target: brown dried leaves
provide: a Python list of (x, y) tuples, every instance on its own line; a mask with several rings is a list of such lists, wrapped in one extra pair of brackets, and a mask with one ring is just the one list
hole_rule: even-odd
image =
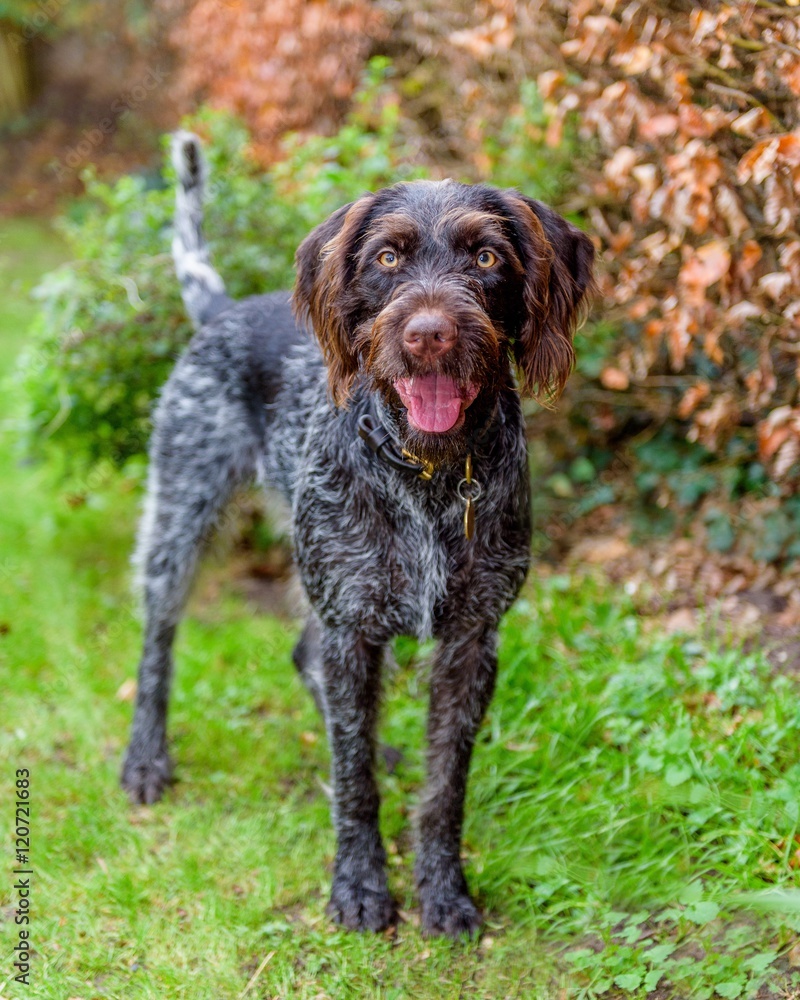
[(276, 157), (280, 137), (289, 130), (327, 130), (340, 119), (360, 80), (363, 66), (374, 41), (385, 36), (386, 26), (382, 12), (365, 0), (332, 0), (328, 3), (305, 3), (298, 0), (198, 0), (187, 8), (186, 15), (171, 36), (181, 58), (181, 87), (186, 97), (199, 97), (243, 117), (251, 130), (255, 155), (267, 163)]
[[(568, 67), (578, 70), (584, 82), (570, 86), (562, 69), (549, 71), (541, 88), (556, 118), (578, 108), (583, 134), (598, 138), (603, 158), (584, 188), (588, 213), (603, 243), (608, 303), (620, 318), (643, 323), (643, 335), (631, 367), (646, 371), (658, 365), (663, 343), (674, 372), (691, 368), (702, 353), (718, 366), (721, 383), (692, 387), (676, 405), (677, 415), (694, 423), (690, 435), (714, 450), (721, 447), (744, 411), (757, 415), (760, 451), (775, 477), (800, 476), (800, 409), (796, 376), (800, 351), (800, 110), (800, 23), (777, 8), (732, 2), (684, 14), (671, 5), (581, 0), (564, 6), (568, 29), (559, 49)], [(619, 366), (609, 361), (603, 383), (613, 382)]]

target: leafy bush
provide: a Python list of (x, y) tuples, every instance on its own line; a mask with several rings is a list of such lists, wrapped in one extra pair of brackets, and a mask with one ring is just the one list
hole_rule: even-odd
[(482, 132), (480, 137), (481, 149), (479, 178), (498, 187), (511, 187), (519, 189), (527, 195), (555, 205), (559, 205), (575, 182), (574, 169), (577, 139), (573, 119), (566, 119), (556, 146), (548, 145), (547, 132), (551, 120), (536, 83), (525, 79), (520, 86), (519, 101), (496, 134)]
[[(47, 276), (36, 292), (42, 306), (21, 371), (30, 401), (28, 439), (37, 448), (51, 439), (78, 462), (108, 460), (118, 465), (146, 450), (152, 402), (191, 333), (169, 252), (175, 174), (168, 165), (163, 188), (148, 187), (142, 177), (125, 177), (109, 185), (86, 173), (87, 202), (78, 218), (61, 222), (76, 259)], [(371, 64), (364, 88), (348, 121), (334, 137), (287, 142), (287, 159), (265, 174), (250, 156), (246, 129), (227, 115), (206, 111), (185, 124), (205, 137), (212, 181), (206, 216), (214, 260), (232, 297), (292, 286), (294, 250), (310, 229), (335, 209), (369, 189), (422, 175), (397, 127), (397, 107), (386, 84), (386, 63)]]
[(800, 401), (797, 358), (800, 321), (800, 243), (797, 234), (797, 198), (800, 191), (799, 26), (787, 7), (776, 4), (691, 5), (619, 3), (611, 10), (600, 0), (585, 0), (578, 16), (571, 5), (558, 0), (546, 17), (565, 17), (559, 31), (558, 68), (539, 77), (553, 117), (580, 112), (582, 138), (591, 143), (576, 201), (588, 212), (605, 256), (604, 307), (619, 331), (599, 376), (604, 388), (625, 395), (616, 422), (619, 426), (637, 399), (652, 410), (653, 388), (661, 392), (672, 427), (722, 458), (732, 437), (755, 445), (766, 474), (790, 496), (800, 482)]
[(183, 6), (170, 33), (170, 42), (177, 54), (175, 88), (192, 107), (200, 94), (217, 108), (241, 116), (252, 134), (253, 150), (265, 165), (275, 160), (281, 135), (289, 130), (318, 131), (321, 124), (341, 121), (357, 87), (370, 50), (388, 34), (385, 13), (369, 0), (338, 0), (332, 3), (310, 4), (304, 0), (240, 0), (236, 3), (221, 3), (217, 0), (197, 0)]

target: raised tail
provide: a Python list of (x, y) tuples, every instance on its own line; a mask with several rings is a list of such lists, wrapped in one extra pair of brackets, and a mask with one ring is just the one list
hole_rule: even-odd
[(210, 263), (208, 248), (202, 233), (203, 205), (207, 169), (199, 138), (191, 132), (179, 131), (173, 135), (171, 147), (172, 161), (178, 176), (172, 252), (185, 306), (196, 328), (201, 326), (231, 304), (231, 300), (226, 293), (222, 278)]

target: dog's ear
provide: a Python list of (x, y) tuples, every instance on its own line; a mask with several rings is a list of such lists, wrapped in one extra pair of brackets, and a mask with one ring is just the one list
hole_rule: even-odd
[(353, 329), (356, 319), (356, 303), (349, 299), (347, 292), (355, 271), (355, 253), (359, 239), (363, 233), (374, 201), (374, 195), (365, 195), (357, 201), (338, 210), (311, 232), (298, 248), (295, 259), (297, 273), (293, 296), (293, 308), (298, 319), (307, 321), (318, 341), (327, 365), (329, 386), (334, 401), (338, 406), (346, 403), (359, 368), (359, 358), (353, 343)]
[(505, 198), (509, 208), (516, 242), (521, 252), (524, 271), (523, 302), (513, 340), (513, 354), (519, 370), (522, 392), (548, 405), (560, 394), (571, 372), (574, 362), (573, 334), (583, 307), (594, 287), (593, 278), (594, 247), (589, 237), (544, 204), (513, 191), (506, 191)]

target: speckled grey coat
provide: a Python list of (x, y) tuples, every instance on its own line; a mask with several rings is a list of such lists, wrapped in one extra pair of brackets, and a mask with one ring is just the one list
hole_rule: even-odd
[[(544, 392), (562, 385), (571, 364), (571, 325), (591, 278), (592, 244), (550, 210), (517, 194), (452, 184), (402, 185), (343, 208), (311, 235), (298, 252), (297, 308), (310, 319), (316, 341), (293, 318), (289, 294), (279, 293), (231, 303), (209, 262), (199, 229), (203, 166), (195, 138), (182, 133), (174, 144), (180, 180), (174, 251), (187, 307), (201, 329), (173, 372), (156, 411), (147, 499), (136, 555), (145, 595), (146, 625), (135, 721), (121, 780), (135, 801), (155, 801), (171, 776), (165, 727), (172, 643), (201, 545), (235, 490), (255, 478), (281, 491), (291, 509), (296, 560), (311, 610), (293, 658), (324, 717), (331, 748), (337, 850), (330, 913), (349, 927), (379, 929), (395, 919), (378, 825), (375, 740), (383, 650), (393, 635), (409, 634), (438, 640), (431, 678), (427, 785), (419, 808), (416, 871), (425, 930), (435, 933), (473, 933), (481, 919), (468, 893), (459, 858), (464, 796), (472, 745), (495, 684), (497, 627), (523, 582), (529, 562), (530, 508), (524, 422), (509, 357), (516, 361), (523, 390)], [(393, 388), (399, 378), (423, 378), (434, 368), (445, 390), (462, 393), (460, 421), (445, 434), (423, 433), (410, 418)], [(397, 470), (372, 453), (357, 432), (364, 413), (437, 468), (429, 482)], [(481, 490), (473, 539), (465, 537), (460, 486), (468, 453)], [(421, 349), (410, 344), (409, 315), (436, 320)], [(478, 273), (473, 260), (479, 246), (493, 274)], [(439, 329), (442, 314), (454, 331), (443, 349)], [(376, 247), (387, 247), (378, 256), (401, 275), (375, 265)], [(438, 233), (438, 244), (425, 244), (430, 232)]]

